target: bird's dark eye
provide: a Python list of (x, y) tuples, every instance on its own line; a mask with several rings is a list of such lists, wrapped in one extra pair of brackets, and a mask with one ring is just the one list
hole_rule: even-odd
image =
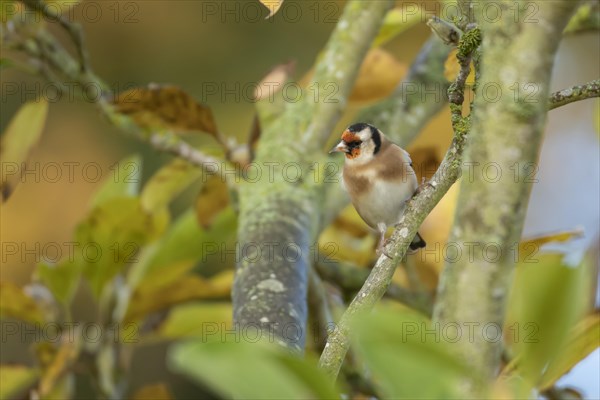
[(347, 144), (350, 149), (353, 149), (359, 147), (362, 143), (362, 141), (360, 140), (355, 140), (357, 141), (353, 141)]

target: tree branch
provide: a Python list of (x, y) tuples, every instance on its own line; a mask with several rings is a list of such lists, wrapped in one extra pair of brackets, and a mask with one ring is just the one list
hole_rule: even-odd
[[(286, 105), (284, 113), (273, 121), (260, 121), (264, 128), (256, 150), (255, 163), (272, 166), (272, 174), (263, 174), (259, 182), (240, 184), (240, 211), (238, 240), (242, 249), (252, 246), (260, 248), (262, 257), (239, 256), (233, 290), (234, 322), (241, 330), (247, 325), (258, 326), (276, 336), (282, 344), (299, 351), (303, 350), (305, 345), (307, 276), (311, 245), (315, 240), (318, 230), (324, 186), (314, 179), (291, 181), (286, 178), (284, 167), (293, 164), (297, 166), (310, 177), (309, 169), (325, 157), (322, 149), (343, 109), (362, 61), (378, 31), (385, 14), (393, 4), (390, 0), (371, 2), (353, 0), (348, 3), (323, 53), (318, 60), (313, 81), (317, 88), (318, 102), (311, 96), (304, 96), (300, 101)], [(332, 102), (326, 95), (331, 92), (331, 84), (337, 91), (337, 98)], [(275, 253), (265, 253), (270, 246), (275, 246)], [(283, 252), (292, 249), (291, 255)]]
[(458, 47), (460, 70), (455, 82), (447, 90), (451, 101), (452, 123), (455, 134), (449, 149), (435, 174), (427, 184), (421, 187), (417, 194), (410, 200), (400, 221), (396, 226), (387, 249), (387, 254), (392, 254), (393, 260), (383, 254), (378, 260), (359, 292), (341, 318), (336, 329), (331, 335), (320, 359), (320, 366), (335, 380), (350, 345), (349, 332), (349, 325), (356, 316), (369, 312), (384, 295), (391, 282), (396, 267), (404, 257), (412, 240), (423, 221), (459, 177), (461, 160), (469, 125), (469, 119), (462, 117), (462, 104), (467, 76), (469, 75), (471, 54), (477, 49), (481, 40), (478, 28), (466, 32), (461, 38)]
[[(476, 96), (468, 151), (463, 172), (468, 172), (469, 166), (495, 164), (504, 175), (492, 183), (483, 173), (469, 174), (470, 179), (462, 181), (454, 225), (448, 242), (458, 245), (463, 255), (454, 262), (447, 262), (440, 279), (434, 313), (434, 323), (466, 325), (473, 326), (473, 333), (451, 345), (457, 357), (476, 373), (465, 384), (465, 397), (482, 397), (481, 383), (493, 379), (500, 362), (502, 341), (488, 341), (484, 328), (492, 324), (501, 331), (503, 325), (505, 305), (514, 265), (514, 250), (519, 241), (532, 183), (520, 178), (516, 183), (513, 174), (506, 173), (517, 166), (522, 177), (529, 166), (537, 161), (547, 109), (548, 88), (554, 56), (564, 27), (577, 2), (542, 2), (536, 2), (540, 10), (536, 16), (540, 21), (534, 24), (507, 18), (492, 22), (482, 17), (481, 76), (480, 85), (496, 85), (501, 96), (493, 101), (485, 96)], [(515, 83), (532, 85), (537, 89), (533, 99), (517, 98), (508, 94)]]
[(85, 73), (89, 67), (89, 57), (84, 42), (83, 33), (80, 25), (67, 20), (54, 8), (48, 7), (48, 5), (41, 0), (21, 0), (27, 7), (40, 13), (49, 20), (57, 23), (68, 33), (76, 48), (79, 59), (80, 72)]
[[(8, 44), (15, 49), (23, 52), (29, 56), (40, 61), (43, 66), (36, 71), (46, 79), (58, 85), (60, 90), (68, 89), (59, 79), (59, 75), (71, 84), (77, 83), (80, 89), (91, 85), (102, 90), (104, 95), (91, 98), (102, 112), (115, 126), (139, 139), (148, 143), (157, 150), (173, 154), (199, 167), (211, 168), (214, 172), (219, 171), (222, 161), (209, 156), (194, 148), (175, 135), (165, 134), (145, 135), (134, 122), (128, 123), (116, 118), (111, 106), (105, 99), (112, 96), (106, 83), (94, 74), (90, 66), (84, 66), (85, 54), (85, 48), (80, 30), (67, 20), (53, 13), (52, 9), (42, 2), (35, 0), (23, 2), (29, 7), (41, 12), (52, 21), (57, 21), (69, 32), (79, 37), (75, 44), (81, 57), (80, 61), (75, 60), (52, 34), (41, 29), (33, 39), (38, 46), (27, 45), (19, 41)], [(47, 71), (48, 67), (52, 68), (53, 72)]]
[(390, 284), (396, 267), (405, 255), (409, 245), (421, 224), (457, 179), (460, 172), (460, 162), (465, 142), (466, 131), (460, 130), (456, 135), (440, 166), (430, 181), (423, 188), (407, 205), (404, 215), (394, 231), (387, 249), (387, 254), (394, 255), (392, 260), (383, 255), (379, 258), (364, 284), (340, 320), (336, 329), (330, 336), (320, 359), (320, 365), (332, 379), (336, 378), (350, 344), (350, 323), (357, 315), (369, 312), (383, 296)]
[(574, 102), (596, 97), (600, 97), (600, 79), (599, 79), (580, 85), (574, 86), (570, 88), (555, 92), (550, 95), (548, 109), (551, 110)]

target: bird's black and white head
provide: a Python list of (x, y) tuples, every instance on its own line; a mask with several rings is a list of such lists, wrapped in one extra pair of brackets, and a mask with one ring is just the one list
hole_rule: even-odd
[(382, 133), (375, 127), (366, 123), (357, 123), (348, 127), (343, 133), (340, 142), (329, 152), (341, 152), (345, 154), (346, 162), (356, 163), (361, 164), (369, 161), (373, 159), (381, 149), (382, 143), (385, 139)]

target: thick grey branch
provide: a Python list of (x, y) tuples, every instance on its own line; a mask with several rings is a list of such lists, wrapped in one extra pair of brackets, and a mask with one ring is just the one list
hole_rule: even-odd
[[(464, 170), (469, 166), (495, 164), (504, 175), (492, 183), (479, 172), (462, 181), (454, 225), (448, 241), (460, 247), (463, 256), (451, 263), (447, 262), (441, 276), (434, 313), (434, 322), (473, 326), (474, 332), (451, 345), (457, 356), (473, 371), (477, 372), (465, 386), (466, 396), (481, 397), (480, 382), (492, 380), (499, 366), (502, 341), (490, 341), (482, 330), (492, 324), (501, 331), (504, 318), (504, 310), (514, 264), (513, 250), (519, 241), (531, 186), (524, 178), (515, 183), (513, 175), (505, 173), (518, 166), (522, 177), (528, 166), (537, 161), (547, 109), (548, 87), (554, 56), (565, 25), (577, 2), (553, 2), (539, 1), (538, 23), (517, 22), (508, 17), (492, 23), (482, 17), (481, 78), (479, 85), (494, 84), (503, 95), (493, 103), (484, 96), (475, 96), (472, 125)], [(506, 94), (515, 83), (520, 85), (533, 84), (538, 90), (533, 103)], [(481, 249), (494, 248), (493, 256)], [(501, 3), (503, 7), (508, 7), (508, 3)]]
[[(299, 351), (303, 351), (307, 314), (306, 309), (307, 275), (310, 259), (310, 246), (315, 240), (319, 225), (323, 187), (313, 180), (291, 182), (284, 177), (283, 167), (293, 163), (306, 170), (319, 159), (323, 147), (343, 109), (362, 60), (378, 30), (386, 12), (393, 5), (392, 1), (369, 2), (355, 0), (349, 2), (316, 66), (313, 81), (318, 87), (319, 101), (315, 102), (311, 96), (306, 96), (296, 103), (287, 105), (283, 114), (272, 122), (266, 121), (256, 152), (256, 163), (273, 167), (273, 174), (263, 174), (262, 179), (252, 184), (242, 183), (240, 190), (239, 242), (243, 253), (250, 245), (263, 253), (249, 255), (242, 253), (239, 258), (233, 290), (234, 321), (238, 327), (257, 326), (277, 336), (283, 344)], [(339, 92), (335, 102), (329, 102), (326, 97), (331, 84)], [(275, 253), (266, 254), (268, 246), (274, 246)]]

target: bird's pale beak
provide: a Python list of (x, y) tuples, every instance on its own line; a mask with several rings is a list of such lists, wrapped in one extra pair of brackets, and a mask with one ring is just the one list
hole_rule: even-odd
[(342, 140), (332, 149), (329, 152), (329, 154), (336, 152), (340, 152), (347, 153), (348, 151), (348, 147), (344, 141)]

